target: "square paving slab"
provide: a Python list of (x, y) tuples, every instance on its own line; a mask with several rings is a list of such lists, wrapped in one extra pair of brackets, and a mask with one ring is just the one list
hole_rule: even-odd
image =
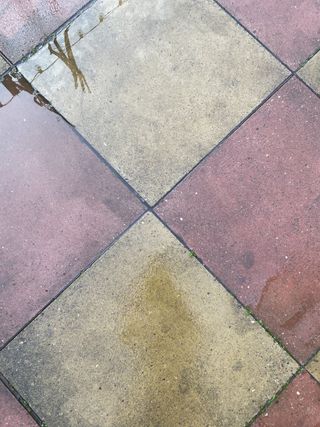
[(216, 3), (205, 0), (165, 0), (157, 3), (144, 0), (137, 2), (121, 2), (119, 7), (110, 0), (104, 0), (84, 13), (60, 36), (20, 66), (20, 70), (54, 105), (112, 164), (136, 189), (152, 205), (167, 191), (287, 76), (287, 71), (263, 48), (239, 26)]
[(320, 243), (320, 191), (320, 99), (295, 77), (287, 83), (238, 130), (221, 145), (185, 180), (165, 199), (156, 210), (175, 232), (179, 234), (221, 280), (244, 304), (249, 306), (282, 341), (292, 353), (303, 362), (320, 347), (320, 267), (319, 263)]
[(311, 59), (305, 64), (299, 72), (299, 76), (314, 90), (320, 95), (320, 52), (319, 52)]
[(308, 364), (307, 367), (308, 371), (320, 382), (320, 351), (319, 351)]
[(0, 56), (0, 74), (4, 73), (9, 67), (6, 61)]
[(33, 419), (3, 384), (0, 380), (0, 427), (37, 427), (37, 423)]
[(53, 32), (65, 22), (70, 17), (90, 0), (1, 0), (0, 5), (0, 50), (13, 62), (17, 61), (26, 54), (39, 43)]
[(122, 231), (143, 212), (142, 205), (127, 188), (85, 144), (80, 136), (58, 115), (48, 110), (44, 99), (29, 93), (32, 89), (24, 79), (7, 75), (0, 87), (0, 200), (0, 339), (2, 344), (11, 337), (80, 272)]
[(294, 70), (317, 49), (320, 47), (320, 4), (318, 0), (219, 0), (219, 3), (224, 6), (245, 26), (254, 34), (283, 61)]
[(320, 427), (320, 386), (306, 371), (292, 381), (284, 392), (282, 392), (279, 398), (267, 409), (265, 413), (261, 415), (252, 427)]
[(4, 374), (49, 426), (128, 426), (133, 427), (150, 426), (175, 427), (179, 425), (187, 427), (238, 427), (244, 425), (293, 373), (298, 366), (266, 331), (245, 312), (230, 295), (152, 214), (147, 214), (137, 223), (104, 255), (10, 343), (0, 354), (0, 367)]

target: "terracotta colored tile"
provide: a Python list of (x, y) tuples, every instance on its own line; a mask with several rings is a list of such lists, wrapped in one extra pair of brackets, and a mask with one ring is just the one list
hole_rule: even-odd
[(33, 419), (8, 390), (0, 380), (0, 427), (37, 427), (36, 423)]
[(0, 338), (2, 343), (14, 334), (72, 279), (118, 234), (143, 211), (139, 202), (82, 141), (81, 137), (57, 115), (46, 108), (38, 105), (43, 103), (42, 98), (35, 98), (27, 92), (30, 88), (24, 80), (17, 81), (8, 75), (0, 89), (0, 98), (2, 105), (0, 112), (0, 127), (1, 131), (0, 146), (0, 290)]
[(314, 90), (320, 95), (320, 50), (318, 53), (305, 64), (299, 72), (299, 76)]
[[(57, 40), (47, 45), (21, 65), (19, 69), (35, 86), (130, 183), (150, 204), (154, 204), (217, 143), (287, 76), (287, 70), (242, 29), (215, 3), (207, 0), (163, 0), (155, 5), (149, 0), (129, 1), (116, 8), (117, 0), (100, 0), (97, 5), (90, 8), (72, 23), (69, 29), (58, 36)], [(74, 59), (66, 63), (63, 53)], [(70, 44), (72, 50), (65, 48)]]
[(257, 322), (253, 320), (206, 270), (152, 214), (147, 214), (126, 233), (88, 270), (62, 294), (0, 353), (0, 364), (5, 375), (50, 427), (102, 426), (225, 427), (241, 427), (258, 412), (259, 407), (281, 387), (297, 369), (297, 365)]
[(289, 66), (295, 69), (315, 51), (320, 45), (320, 5), (319, 0), (242, 0), (219, 0), (220, 4), (224, 6), (243, 24), (263, 42), (268, 47)]
[(249, 305), (297, 358), (304, 360), (320, 346), (320, 265), (319, 261), (320, 245), (320, 146), (319, 142), (320, 120), (320, 100), (304, 85), (294, 78), (284, 86), (237, 131), (215, 151), (180, 185), (170, 194), (157, 210), (170, 225), (204, 261), (223, 282), (245, 305)]
[(252, 427), (320, 427), (320, 386), (306, 371), (297, 377), (289, 384), (288, 388), (283, 391), (280, 396), (265, 413), (261, 415)]
[(1, 0), (0, 5), (0, 48), (12, 62), (15, 62), (27, 53), (43, 39), (48, 36), (64, 23), (70, 17), (90, 0)]
[(320, 382), (320, 350), (312, 359), (308, 364), (306, 368), (307, 368), (310, 373)]

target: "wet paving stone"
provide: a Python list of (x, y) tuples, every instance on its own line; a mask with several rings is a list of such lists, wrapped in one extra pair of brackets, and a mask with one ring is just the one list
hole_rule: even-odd
[(153, 204), (167, 191), (288, 75), (285, 69), (263, 48), (239, 26), (215, 3), (205, 0), (196, 1), (191, 0), (165, 1), (155, 4), (148, 1), (116, 3), (110, 0), (103, 0), (81, 15), (66, 31), (20, 66), (20, 70), (89, 141), (94, 145), (149, 203)]
[(320, 425), (320, 386), (306, 371), (294, 379), (285, 390), (281, 393), (279, 398), (267, 409), (265, 413), (261, 415), (252, 427), (317, 427)]
[(225, 290), (152, 214), (147, 214), (126, 233), (104, 255), (10, 343), (0, 354), (0, 365), (4, 374), (49, 426), (159, 426), (174, 427), (181, 425), (188, 427), (205, 426), (237, 427), (244, 425), (296, 370), (297, 365), (263, 328), (248, 315)]
[(32, 87), (22, 78), (7, 75), (0, 87), (0, 200), (0, 337), (2, 345), (11, 337), (95, 258), (98, 253), (144, 211), (141, 204), (127, 188), (85, 144), (80, 136), (58, 115), (48, 110), (46, 102), (41, 96), (32, 95)]
[(294, 356), (304, 362), (320, 347), (320, 268), (319, 264), (320, 240), (319, 228), (320, 149), (319, 141), (320, 121), (320, 100), (300, 81), (294, 78), (287, 83), (239, 129), (212, 153), (191, 175), (172, 191), (156, 210), (175, 232), (182, 237), (219, 279), (275, 333)]
[(299, 72), (299, 76), (314, 90), (320, 95), (320, 52), (319, 52), (305, 64)]
[(312, 359), (308, 364), (306, 368), (307, 368), (310, 373), (320, 382), (320, 350)]
[(67, 20), (83, 6), (88, 3), (88, 0), (69, 0), (67, 1), (61, 0), (1, 0), (0, 5), (0, 49), (12, 62), (16, 62), (29, 52), (44, 39), (57, 29)]
[(33, 419), (9, 391), (3, 384), (0, 380), (0, 427), (37, 427), (37, 423)]
[(295, 69), (320, 47), (320, 5), (318, 0), (249, 0), (219, 0), (219, 3), (222, 5), (274, 53), (291, 68)]

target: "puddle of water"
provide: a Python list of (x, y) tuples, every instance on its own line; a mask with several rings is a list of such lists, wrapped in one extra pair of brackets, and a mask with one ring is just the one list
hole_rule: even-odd
[(32, 95), (35, 103), (42, 107), (44, 106), (49, 107), (48, 101), (41, 95), (35, 92), (31, 84), (22, 76), (18, 74), (17, 75), (11, 74), (13, 75), (8, 75), (4, 76), (1, 82), (3, 86), (8, 90), (4, 95), (2, 95), (3, 91), (1, 91), (0, 108), (7, 106), (13, 100), (15, 96), (19, 95), (22, 92), (26, 92)]
[(275, 331), (290, 351), (291, 351), (302, 361), (318, 348), (320, 340), (319, 329), (319, 309), (320, 307), (319, 296), (320, 271), (318, 267), (319, 264), (316, 259), (312, 259), (313, 254), (307, 259), (303, 258), (290, 261), (280, 270), (266, 281), (258, 302), (254, 307), (256, 313), (271, 329)]
[(201, 375), (199, 367), (198, 352), (200, 341), (200, 329), (192, 315), (184, 296), (178, 289), (174, 278), (168, 269), (161, 262), (153, 261), (141, 280), (138, 291), (126, 315), (122, 332), (121, 339), (135, 354), (139, 362), (139, 374), (130, 385), (129, 396), (131, 402), (124, 402), (122, 412), (120, 425), (137, 425), (166, 427), (173, 426), (187, 426), (204, 425), (203, 420), (205, 409), (199, 384)]
[(50, 55), (56, 56), (56, 59), (46, 67), (36, 66), (37, 73), (32, 77), (31, 82), (32, 82), (44, 72), (53, 66), (57, 60), (61, 60), (70, 70), (74, 80), (74, 84), (76, 89), (80, 86), (83, 92), (87, 91), (91, 93), (87, 80), (76, 61), (72, 49), (73, 47), (105, 21), (108, 16), (118, 8), (122, 6), (128, 0), (118, 0), (117, 4), (105, 13), (100, 13), (98, 17), (94, 21), (93, 25), (89, 29), (85, 31), (79, 28), (76, 34), (77, 38), (73, 32), (73, 41), (70, 40), (69, 31), (72, 25), (77, 25), (78, 21), (77, 20), (68, 27), (63, 33), (65, 51), (57, 39), (58, 35), (54, 38), (53, 43), (48, 43), (48, 48)]

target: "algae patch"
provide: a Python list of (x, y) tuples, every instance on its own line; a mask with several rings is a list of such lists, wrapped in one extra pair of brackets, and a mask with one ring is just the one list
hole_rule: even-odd
[(126, 314), (121, 336), (122, 340), (134, 352), (138, 367), (136, 375), (128, 391), (129, 400), (124, 406), (120, 424), (163, 427), (178, 426), (191, 426), (204, 425), (203, 418), (206, 411), (204, 407), (199, 384), (201, 376), (201, 364), (197, 356), (200, 343), (200, 329), (193, 317), (185, 297), (177, 285), (174, 277), (162, 262), (153, 261), (140, 279), (138, 289)]

